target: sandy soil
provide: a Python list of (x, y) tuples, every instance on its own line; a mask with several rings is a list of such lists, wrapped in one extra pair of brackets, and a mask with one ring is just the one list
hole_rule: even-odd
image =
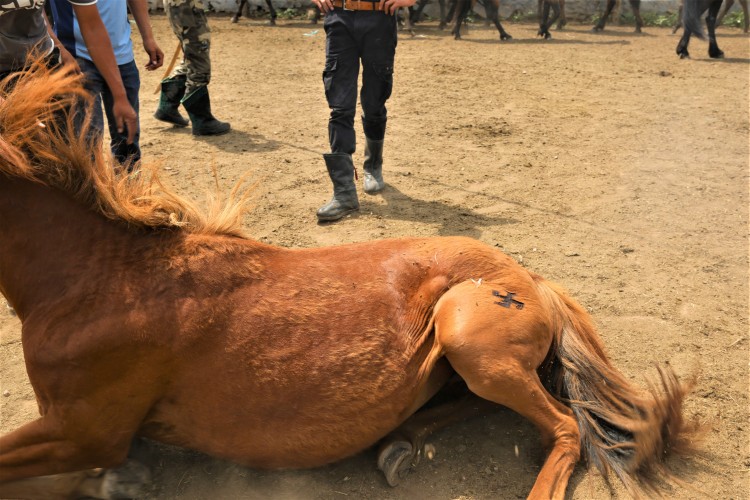
[[(399, 236), (466, 235), (499, 247), (532, 270), (561, 283), (595, 316), (612, 358), (627, 375), (641, 384), (656, 363), (670, 362), (679, 374), (699, 376), (686, 412), (709, 422), (703, 455), (691, 461), (673, 463), (686, 483), (666, 492), (672, 498), (747, 498), (750, 468), (748, 406), (748, 83), (750, 79), (750, 43), (739, 31), (721, 28), (718, 39), (728, 59), (708, 60), (706, 42), (692, 41), (693, 60), (680, 61), (673, 53), (678, 39), (666, 29), (649, 28), (639, 37), (628, 27), (614, 27), (596, 35), (586, 26), (572, 26), (547, 41), (537, 40), (534, 25), (505, 25), (515, 40), (501, 44), (494, 30), (476, 27), (459, 43), (430, 23), (420, 26), (417, 37), (402, 36), (398, 47), (394, 95), (390, 102), (385, 171), (388, 188), (381, 196), (361, 196), (362, 212), (332, 225), (316, 225), (315, 210), (330, 198), (330, 187), (320, 155), (327, 149), (327, 110), (321, 83), (325, 39), (322, 27), (299, 21), (281, 21), (276, 29), (252, 19), (232, 25), (227, 17), (212, 17), (214, 78), (210, 87), (216, 116), (232, 122), (233, 133), (217, 138), (193, 138), (187, 130), (171, 129), (151, 118), (158, 97), (152, 93), (162, 74), (142, 74), (142, 144), (145, 158), (161, 161), (169, 179), (181, 192), (200, 197), (214, 185), (210, 165), (217, 166), (223, 190), (249, 171), (259, 180), (255, 208), (245, 221), (250, 234), (262, 241), (288, 247), (307, 247)], [(190, 452), (154, 445), (149, 446), (155, 479), (147, 498), (456, 499), (522, 498), (529, 492), (543, 459), (535, 429), (509, 411), (452, 427), (431, 438), (438, 452), (433, 461), (422, 463), (398, 489), (388, 487), (375, 465), (374, 450), (317, 470), (272, 472), (250, 470)], [(5, 433), (36, 417), (36, 406), (23, 363), (19, 321), (4, 310), (0, 314), (0, 432)], [(618, 484), (610, 491), (601, 478), (580, 465), (573, 475), (568, 497), (577, 499), (625, 497)], [(153, 18), (158, 40), (170, 58), (176, 44), (163, 16)]]

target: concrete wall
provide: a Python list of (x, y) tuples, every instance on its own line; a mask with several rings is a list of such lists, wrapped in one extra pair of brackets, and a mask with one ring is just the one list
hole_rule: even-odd
[[(603, 11), (607, 0), (566, 0), (566, 12), (569, 20), (586, 20)], [(537, 0), (500, 0), (500, 14), (502, 18), (510, 17), (514, 12), (518, 11), (523, 13), (536, 12)], [(681, 0), (641, 0), (641, 13), (652, 12), (656, 13), (677, 12)], [(237, 10), (238, 0), (203, 0), (210, 11), (219, 12), (233, 12)], [(295, 8), (305, 8), (313, 4), (308, 0), (272, 0), (274, 7), (278, 9)], [(438, 0), (430, 0), (430, 4), (425, 8), (425, 12), (429, 15), (436, 18), (439, 14)], [(620, 10), (624, 15), (632, 12), (628, 0), (621, 0)], [(149, 0), (149, 4), (152, 9), (162, 9), (162, 0)], [(265, 9), (265, 0), (248, 0), (251, 6), (261, 6)], [(478, 14), (483, 15), (483, 8), (478, 4), (475, 9)]]

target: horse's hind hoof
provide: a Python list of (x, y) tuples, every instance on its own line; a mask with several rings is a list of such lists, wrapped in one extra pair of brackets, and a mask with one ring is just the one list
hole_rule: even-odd
[(513, 38), (512, 36), (506, 33), (500, 35), (500, 39), (503, 41), (510, 40)]
[(233, 16), (231, 19), (231, 23), (238, 23), (239, 18), (237, 16)]
[(599, 32), (603, 31), (604, 27), (603, 26), (595, 25), (592, 29), (593, 32)]
[(380, 451), (378, 458), (378, 468), (384, 473), (386, 480), (391, 487), (396, 487), (409, 472), (412, 466), (413, 446), (408, 441), (395, 441), (390, 443)]
[(715, 59), (723, 59), (725, 56), (723, 51), (719, 50), (718, 50), (714, 52), (709, 51), (709, 57)]
[(93, 474), (82, 482), (75, 493), (78, 497), (82, 496), (86, 497), (104, 499), (123, 499), (143, 497), (147, 486), (151, 480), (151, 474), (147, 467), (135, 460), (128, 460), (121, 466), (117, 468), (104, 470)]

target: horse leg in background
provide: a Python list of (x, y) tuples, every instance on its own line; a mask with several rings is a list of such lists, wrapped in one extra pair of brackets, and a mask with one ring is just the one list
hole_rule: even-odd
[(276, 12), (275, 8), (274, 8), (271, 0), (266, 0), (266, 3), (269, 9), (270, 16), (269, 25), (273, 26), (276, 25), (277, 12)]
[(415, 34), (412, 22), (411, 15), (409, 8), (405, 7), (398, 8), (399, 14), (402, 20), (402, 25), (410, 34), (414, 38)]
[[(739, 0), (740, 5), (743, 11), (743, 29), (744, 33), (748, 33), (750, 25), (750, 18), (748, 10), (748, 4), (747, 0)], [(729, 11), (734, 4), (734, 0), (725, 0), (723, 7), (720, 13), (717, 18), (716, 22), (716, 26), (720, 26), (722, 23), (725, 16)]]
[[(81, 422), (97, 422), (98, 415), (65, 415), (55, 419), (55, 410), (49, 409), (46, 415), (0, 438), (0, 498), (54, 498), (87, 497), (103, 499), (118, 498), (131, 498), (139, 496), (150, 475), (144, 466), (134, 461), (124, 462), (131, 442), (113, 430), (82, 426), (78, 427)], [(104, 470), (91, 468), (98, 466), (110, 466), (124, 463), (121, 467)], [(72, 433), (64, 427), (70, 422), (80, 430)], [(91, 430), (93, 435), (82, 435)]]
[[(682, 26), (682, 16), (684, 4), (681, 2), (679, 7), (678, 10), (677, 19), (674, 26), (673, 27), (672, 34), (675, 34)], [(728, 1), (732, 1), (734, 0), (730, 0)]]
[(640, 0), (630, 0), (630, 2), (636, 22), (635, 33), (642, 33), (643, 20), (640, 13)]
[(719, 59), (724, 58), (724, 52), (719, 49), (716, 39), (716, 35), (715, 31), (717, 15), (721, 6), (722, 0), (715, 0), (708, 6), (708, 14), (706, 18), (706, 21), (708, 36), (709, 47), (708, 52), (711, 58)]
[(321, 12), (317, 5), (313, 4), (314, 13), (312, 18), (311, 20), (312, 24), (317, 24), (319, 21), (321, 17)]
[(683, 26), (683, 34), (680, 40), (677, 45), (676, 52), (681, 59), (689, 58), (688, 47), (691, 35), (691, 31), (687, 26)]
[(461, 27), (469, 12), (471, 8), (471, 0), (456, 0), (456, 9), (455, 22), (454, 27), (451, 33), (456, 41), (461, 39)]
[(512, 36), (507, 33), (504, 29), (500, 22), (499, 17), (499, 0), (487, 0), (486, 3), (485, 8), (488, 14), (488, 18), (490, 18), (494, 24), (500, 35), (500, 40), (507, 40), (512, 39)]
[(413, 415), (393, 432), (384, 438), (381, 443), (378, 455), (378, 467), (385, 475), (387, 481), (390, 486), (397, 486), (412, 468), (416, 467), (423, 456), (432, 459), (433, 449), (425, 443), (427, 438), (435, 432), (448, 426), (475, 417), (496, 413), (501, 407), (496, 404), (478, 397), (466, 391), (463, 395), (456, 400), (419, 411)]
[(567, 24), (567, 20), (565, 12), (565, 0), (559, 0), (558, 5), (559, 3), (559, 18), (558, 22), (557, 27), (558, 30), (562, 30), (565, 26)]
[(422, 19), (423, 11), (426, 5), (428, 4), (429, 0), (419, 0), (417, 4), (417, 8), (413, 10), (413, 22), (420, 22)]
[(593, 31), (601, 31), (605, 28), (606, 22), (616, 4), (616, 0), (608, 0), (607, 5), (605, 11), (597, 23), (593, 28)]
[[(723, 3), (723, 7), (717, 18), (716, 23), (717, 27), (721, 25), (725, 16), (729, 11), (734, 4), (734, 0), (725, 0)], [(744, 16), (747, 17), (747, 15)]]
[(539, 29), (537, 35), (546, 39), (548, 39), (552, 36), (548, 33), (547, 22), (549, 18), (550, 4), (548, 0), (539, 0), (538, 6), (540, 7), (539, 14)]
[(439, 29), (442, 30), (452, 21), (456, 13), (457, 8), (458, 0), (449, 0), (449, 8), (447, 14), (443, 17), (441, 13), (441, 20), (439, 25)]
[(237, 23), (242, 14), (243, 9), (247, 3), (248, 0), (240, 0), (239, 6), (237, 11), (233, 17), (231, 18), (231, 22), (233, 23)]

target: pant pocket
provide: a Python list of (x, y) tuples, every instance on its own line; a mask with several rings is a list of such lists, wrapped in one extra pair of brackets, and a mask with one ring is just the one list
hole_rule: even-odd
[(332, 59), (327, 60), (325, 66), (322, 76), (325, 92), (327, 97), (330, 97), (330, 93), (332, 88), (334, 75), (336, 71), (337, 67), (337, 60), (334, 58), (330, 58)]

